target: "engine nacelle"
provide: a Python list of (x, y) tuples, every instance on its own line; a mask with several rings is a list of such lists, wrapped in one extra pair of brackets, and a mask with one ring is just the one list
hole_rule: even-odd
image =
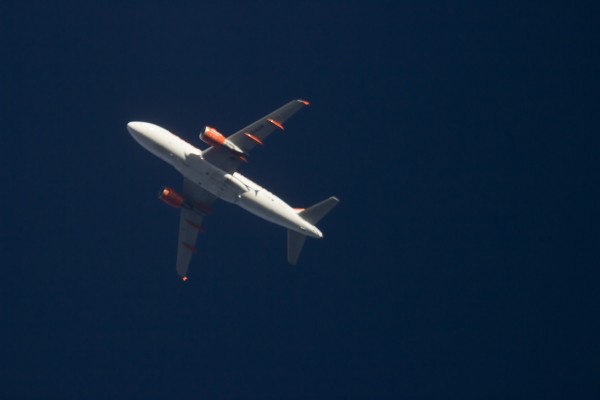
[(214, 128), (206, 126), (199, 136), (200, 140), (211, 146), (218, 147), (222, 146), (227, 148), (238, 156), (242, 156), (241, 158), (246, 155), (244, 151), (238, 146), (229, 140), (223, 135)]
[(223, 135), (214, 128), (210, 127), (211, 126), (206, 126), (199, 136), (200, 140), (201, 140), (209, 145), (217, 147), (225, 145), (227, 140)]
[(158, 196), (160, 200), (171, 206), (171, 207), (178, 208), (182, 207), (186, 203), (183, 197), (172, 189), (168, 187), (164, 187), (161, 191)]

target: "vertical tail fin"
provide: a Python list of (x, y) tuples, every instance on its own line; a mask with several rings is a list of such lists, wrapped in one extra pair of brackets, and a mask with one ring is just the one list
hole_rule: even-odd
[(288, 230), (288, 262), (293, 265), (296, 265), (301, 251), (303, 247), (305, 240), (307, 236), (301, 234), (292, 230)]
[[(339, 199), (332, 197), (322, 201), (300, 212), (299, 215), (305, 220), (314, 225), (320, 220), (339, 203)], [(294, 266), (297, 262), (307, 236), (292, 230), (288, 230), (288, 262)]]

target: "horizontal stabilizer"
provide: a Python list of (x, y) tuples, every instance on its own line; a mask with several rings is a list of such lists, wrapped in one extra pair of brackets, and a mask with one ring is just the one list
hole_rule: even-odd
[(288, 262), (293, 265), (296, 265), (297, 262), (305, 241), (306, 236), (292, 230), (288, 230)]
[(333, 196), (316, 204), (310, 207), (299, 213), (302, 218), (308, 222), (314, 225), (320, 220), (339, 203), (339, 199)]

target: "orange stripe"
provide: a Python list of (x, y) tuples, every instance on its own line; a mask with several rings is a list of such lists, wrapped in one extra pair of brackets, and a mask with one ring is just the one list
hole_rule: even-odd
[(194, 228), (199, 232), (203, 232), (203, 230), (202, 226), (199, 225), (188, 219), (186, 219), (186, 222)]
[(307, 106), (310, 105), (310, 102), (309, 102), (305, 100), (297, 100), (300, 101), (302, 103)]
[(187, 243), (183, 242), (181, 242), (181, 244), (193, 253), (196, 253), (197, 251), (197, 249), (193, 246)]
[(210, 206), (202, 204), (203, 203), (195, 203), (194, 207), (202, 213), (207, 214), (205, 215), (212, 213), (212, 209)]
[(255, 136), (248, 133), (244, 133), (244, 135), (245, 135), (252, 140), (261, 145), (264, 145), (264, 143), (259, 139)]
[(284, 130), (284, 129), (283, 125), (279, 122), (272, 119), (267, 119), (267, 121), (268, 121), (277, 127), (282, 130)]

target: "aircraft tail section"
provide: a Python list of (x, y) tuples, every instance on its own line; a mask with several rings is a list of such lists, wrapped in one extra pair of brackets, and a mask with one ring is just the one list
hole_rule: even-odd
[[(298, 213), (304, 220), (314, 225), (317, 223), (330, 211), (339, 203), (339, 199), (333, 196), (316, 204)], [(293, 265), (296, 265), (307, 236), (292, 230), (288, 230), (288, 262)]]
[(314, 225), (320, 221), (325, 215), (339, 203), (339, 199), (334, 196), (332, 196), (300, 212), (299, 215), (305, 220), (310, 223)]
[(292, 230), (288, 230), (288, 262), (293, 265), (296, 265), (300, 254), (307, 236), (301, 234)]

